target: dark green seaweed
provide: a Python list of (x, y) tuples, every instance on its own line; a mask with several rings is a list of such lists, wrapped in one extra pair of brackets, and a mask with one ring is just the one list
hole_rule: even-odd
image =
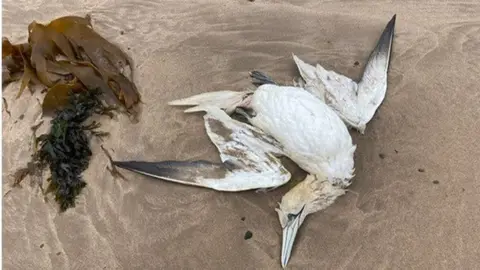
[(87, 184), (82, 178), (82, 174), (88, 167), (92, 152), (90, 148), (90, 141), (87, 132), (90, 132), (97, 136), (104, 136), (109, 134), (107, 133), (95, 131), (100, 125), (96, 122), (86, 125), (84, 123), (87, 119), (95, 113), (100, 114), (104, 114), (111, 109), (105, 107), (98, 97), (100, 93), (98, 90), (90, 91), (85, 90), (78, 93), (70, 92), (68, 105), (61, 110), (57, 110), (54, 117), (51, 121), (51, 127), (49, 133), (41, 135), (36, 140), (40, 149), (33, 156), (33, 160), (29, 165), (28, 174), (34, 175), (36, 171), (43, 169), (48, 166), (51, 173), (46, 193), (53, 193), (56, 201), (59, 205), (61, 213), (75, 205), (75, 200), (82, 190)]

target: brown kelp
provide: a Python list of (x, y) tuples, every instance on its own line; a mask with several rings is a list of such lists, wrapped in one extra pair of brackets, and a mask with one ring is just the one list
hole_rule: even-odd
[[(52, 116), (51, 125), (48, 133), (36, 137), (34, 128), (35, 145), (31, 160), (26, 167), (17, 171), (14, 176), (14, 186), (18, 186), (27, 175), (39, 177), (47, 166), (52, 174), (48, 179), (48, 185), (44, 193), (53, 193), (62, 212), (75, 205), (76, 198), (87, 184), (82, 178), (82, 173), (88, 166), (92, 154), (89, 134), (99, 137), (108, 136), (107, 132), (96, 131), (101, 124), (94, 121), (88, 124), (88, 119), (94, 114), (101, 114), (113, 117), (113, 111), (122, 110), (130, 115), (136, 115), (134, 108), (140, 101), (140, 96), (134, 83), (132, 61), (124, 52), (94, 31), (88, 14), (86, 17), (68, 16), (58, 18), (45, 25), (34, 21), (28, 27), (28, 43), (12, 44), (5, 36), (2, 41), (2, 63), (3, 85), (19, 80), (21, 83), (17, 99), (27, 87), (33, 94), (34, 86), (44, 87), (46, 91), (42, 104), (42, 116)], [(43, 189), (42, 180), (39, 185)], [(126, 71), (127, 66), (131, 72)]]
[(122, 50), (99, 35), (92, 27), (89, 15), (85, 17), (67, 16), (58, 18), (45, 25), (34, 21), (28, 26), (28, 43), (16, 44), (11, 44), (7, 38), (3, 37), (2, 42), (3, 46), (2, 51), (3, 84), (17, 80), (21, 80), (21, 85), (17, 98), (27, 86), (30, 90), (32, 85), (39, 85), (50, 88), (67, 83), (74, 77), (84, 86), (89, 89), (100, 89), (106, 101), (122, 104), (130, 114), (133, 108), (140, 100), (140, 95), (134, 83), (132, 61)]

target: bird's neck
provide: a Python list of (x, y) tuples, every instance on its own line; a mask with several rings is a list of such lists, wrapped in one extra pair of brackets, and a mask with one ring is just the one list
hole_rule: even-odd
[(312, 213), (326, 209), (329, 206), (334, 203), (337, 198), (345, 194), (346, 190), (342, 187), (337, 185), (326, 179), (324, 175), (315, 175), (316, 182), (315, 183), (314, 195), (315, 199), (309, 204), (307, 210), (306, 208), (306, 213)]

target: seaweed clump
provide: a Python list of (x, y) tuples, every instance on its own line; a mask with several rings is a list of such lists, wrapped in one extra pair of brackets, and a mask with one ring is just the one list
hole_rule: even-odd
[[(52, 176), (48, 179), (49, 183), (45, 195), (49, 193), (54, 193), (55, 201), (59, 204), (61, 213), (71, 207), (75, 207), (75, 200), (86, 184), (81, 175), (88, 167), (92, 154), (90, 147), (88, 132), (101, 137), (108, 135), (108, 133), (96, 131), (99, 126), (95, 121), (87, 125), (83, 123), (93, 114), (98, 113), (103, 114), (105, 110), (108, 110), (98, 98), (99, 91), (84, 91), (77, 93), (70, 91), (67, 105), (61, 110), (57, 110), (55, 116), (51, 121), (51, 127), (49, 133), (42, 135), (35, 139), (40, 149), (34, 153), (32, 160), (27, 168), (19, 170), (23, 172), (22, 178), (29, 174), (36, 174), (48, 166)], [(17, 179), (17, 185), (21, 179)]]
[(42, 103), (42, 116), (52, 116), (50, 131), (37, 138), (35, 134), (36, 127), (32, 128), (35, 140), (34, 152), (31, 160), (26, 167), (17, 171), (14, 176), (14, 186), (18, 186), (27, 175), (36, 176), (43, 192), (42, 171), (48, 166), (51, 174), (47, 188), (44, 194), (53, 193), (61, 212), (75, 206), (75, 199), (87, 185), (82, 176), (82, 172), (88, 167), (92, 154), (90, 147), (88, 132), (101, 138), (109, 133), (96, 131), (100, 124), (94, 121), (85, 125), (86, 120), (94, 114), (105, 114), (113, 117), (112, 111), (123, 111), (130, 115), (136, 116), (135, 106), (142, 101), (133, 80), (133, 65), (128, 55), (94, 31), (91, 23), (91, 19), (88, 15), (84, 17), (74, 16), (66, 16), (55, 19), (45, 25), (34, 21), (28, 27), (28, 39), (27, 43), (13, 44), (6, 37), (2, 38), (2, 86), (15, 81), (21, 81), (17, 99), (27, 87), (33, 93), (33, 86), (43, 87), (46, 93)]
[[(86, 126), (81, 124), (95, 112), (103, 108), (103, 106), (97, 97), (98, 91), (83, 91), (79, 93), (71, 93), (69, 96), (69, 104), (62, 110), (58, 112), (56, 116), (51, 122), (51, 128), (49, 133), (40, 136), (37, 140), (40, 146), (40, 148), (35, 157), (42, 167), (48, 164), (51, 174), (50, 182), (46, 192), (54, 192), (55, 200), (59, 203), (61, 212), (75, 205), (75, 200), (87, 183), (82, 179), (81, 174), (88, 167), (92, 153), (86, 131), (92, 128), (92, 125)], [(103, 135), (103, 133), (98, 133), (98, 135)]]

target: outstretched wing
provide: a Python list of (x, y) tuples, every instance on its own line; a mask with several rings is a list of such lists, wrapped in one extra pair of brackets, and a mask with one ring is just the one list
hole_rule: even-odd
[(385, 28), (375, 48), (372, 52), (367, 63), (361, 81), (357, 83), (351, 79), (343, 75), (330, 70), (326, 70), (319, 64), (315, 67), (306, 63), (293, 54), (294, 60), (305, 83), (304, 88), (328, 104), (332, 109), (336, 110), (339, 115), (347, 124), (356, 128), (362, 132), (366, 125), (371, 120), (375, 112), (384, 99), (387, 87), (387, 74), (389, 66), (394, 35), (396, 15), (394, 15)]
[(394, 34), (396, 15), (394, 15), (385, 28), (375, 48), (371, 54), (367, 63), (362, 77), (358, 85), (358, 92), (357, 94), (359, 103), (364, 105), (364, 118), (365, 124), (369, 122), (377, 109), (383, 101), (387, 88), (387, 78), (391, 56)]
[(113, 162), (116, 166), (149, 176), (173, 182), (209, 188), (222, 191), (240, 191), (254, 189), (277, 187), (289, 181), (291, 175), (276, 156), (282, 155), (281, 145), (271, 137), (256, 128), (231, 118), (222, 110), (216, 107), (203, 107), (207, 113), (204, 117), (206, 130), (208, 135), (219, 151), (222, 163), (217, 163), (206, 161), (171, 161), (151, 162), (139, 161)]

